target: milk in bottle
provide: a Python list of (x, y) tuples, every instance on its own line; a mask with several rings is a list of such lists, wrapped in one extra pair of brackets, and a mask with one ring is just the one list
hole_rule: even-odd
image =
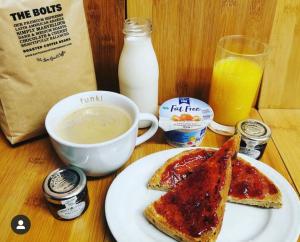
[[(118, 71), (120, 90), (121, 94), (125, 95), (133, 100), (138, 105), (140, 112), (149, 112), (155, 114), (157, 113), (158, 101), (158, 80), (159, 72), (157, 59), (152, 45), (151, 36), (152, 26), (150, 20), (141, 18), (133, 18), (125, 20), (123, 33), (125, 33), (123, 50), (120, 57)], [(141, 128), (149, 126), (150, 122), (141, 122), (139, 126)]]

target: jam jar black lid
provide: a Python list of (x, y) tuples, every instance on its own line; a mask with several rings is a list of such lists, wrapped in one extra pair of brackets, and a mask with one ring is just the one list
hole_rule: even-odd
[(82, 191), (83, 191), (86, 186), (86, 176), (84, 172), (79, 168), (73, 166), (71, 167), (59, 168), (51, 172), (45, 179), (43, 185), (43, 190), (45, 195), (47, 199), (62, 200), (70, 198), (77, 195)]
[(264, 142), (268, 141), (271, 135), (271, 131), (269, 127), (264, 123), (260, 121), (253, 119), (247, 119), (239, 122), (236, 126), (236, 133), (238, 133), (243, 136), (242, 137), (252, 140)]

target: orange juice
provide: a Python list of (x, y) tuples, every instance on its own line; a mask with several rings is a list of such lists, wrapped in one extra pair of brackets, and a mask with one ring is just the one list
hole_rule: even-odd
[(209, 103), (214, 112), (214, 121), (224, 125), (234, 126), (239, 121), (248, 117), (256, 93), (262, 76), (263, 70), (261, 66), (254, 61), (245, 58), (237, 57), (229, 57), (218, 60), (214, 65), (212, 81), (209, 98)]

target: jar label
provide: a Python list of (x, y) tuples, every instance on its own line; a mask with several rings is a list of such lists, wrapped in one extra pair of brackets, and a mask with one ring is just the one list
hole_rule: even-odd
[(249, 156), (255, 159), (258, 159), (256, 158), (260, 157), (261, 152), (259, 150), (253, 149), (249, 149), (246, 147), (240, 147), (240, 152)]
[(75, 204), (77, 199), (77, 196), (75, 196), (71, 198), (66, 200), (62, 200), (61, 203), (67, 207), (69, 207)]
[(255, 159), (260, 159), (263, 154), (266, 147), (267, 143), (259, 144), (259, 142), (250, 140), (243, 140), (242, 138), (240, 145), (240, 152), (249, 156)]
[(85, 202), (84, 201), (79, 203), (76, 204), (76, 203), (70, 206), (66, 206), (66, 208), (62, 209), (57, 211), (58, 216), (64, 219), (72, 219), (78, 217), (84, 210), (85, 206)]

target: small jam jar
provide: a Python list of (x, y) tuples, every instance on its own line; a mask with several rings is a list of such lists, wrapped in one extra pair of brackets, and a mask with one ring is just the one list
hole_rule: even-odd
[(239, 149), (240, 153), (241, 153), (245, 154), (255, 159), (260, 159), (262, 156), (266, 147), (267, 143), (271, 136), (271, 131), (269, 127), (264, 123), (260, 121), (253, 119), (246, 119), (248, 120), (243, 120), (238, 123), (237, 123), (235, 132), (241, 136), (240, 151)]
[(89, 200), (87, 186), (87, 181), (85, 173), (80, 169), (76, 167), (66, 167), (57, 169), (50, 173), (45, 179), (43, 183), (43, 191), (48, 204), (49, 209), (55, 218), (62, 220), (71, 220), (83, 214), (87, 208), (89, 204)]

